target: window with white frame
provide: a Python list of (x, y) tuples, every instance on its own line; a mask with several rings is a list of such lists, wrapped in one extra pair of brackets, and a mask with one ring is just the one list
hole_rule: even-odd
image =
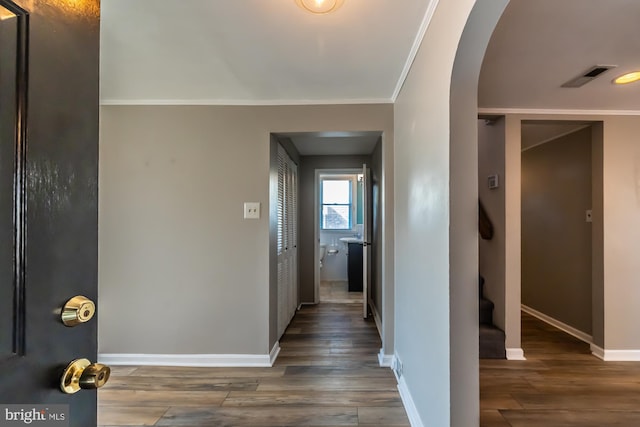
[(324, 230), (351, 230), (353, 223), (353, 179), (349, 179), (344, 177), (331, 177), (321, 179), (321, 228)]

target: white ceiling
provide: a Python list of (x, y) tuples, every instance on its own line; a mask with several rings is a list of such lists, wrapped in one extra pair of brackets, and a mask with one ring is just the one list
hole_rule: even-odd
[[(344, 6), (333, 14), (317, 16), (304, 12), (291, 0), (103, 0), (101, 4), (101, 101), (106, 104), (177, 104), (252, 105), (326, 103), (393, 102), (417, 45), (432, 0), (345, 0)], [(511, 0), (495, 31), (485, 57), (479, 85), (479, 107), (488, 112), (509, 109), (621, 110), (640, 111), (640, 83), (618, 87), (611, 84), (612, 78), (626, 71), (640, 68), (640, 0)], [(322, 135), (308, 135), (297, 138), (296, 144), (304, 155), (323, 154), (369, 154), (375, 141)], [(581, 88), (560, 88), (562, 84), (596, 64), (619, 66)]]
[[(106, 0), (102, 2), (101, 77), (101, 98), (103, 103), (285, 104), (320, 103), (392, 102), (402, 80), (432, 0), (349, 0), (335, 13), (317, 16), (303, 11), (291, 0)], [(640, 83), (616, 88), (610, 82), (614, 76), (631, 69), (640, 69), (640, 0), (511, 0), (494, 34), (486, 55), (480, 80), (479, 106), (486, 109), (509, 108), (619, 110), (640, 110)], [(572, 89), (559, 87), (566, 81), (596, 64), (619, 65), (582, 88)]]
[[(493, 35), (483, 63), (479, 89), (479, 107), (484, 108), (511, 108), (601, 110), (640, 110), (640, 82), (618, 87), (610, 83), (613, 78), (627, 71), (640, 69), (640, 0), (511, 0)], [(580, 88), (560, 88), (562, 84), (596, 64), (617, 65), (616, 69), (608, 71), (595, 80)]]
[(173, 103), (250, 104), (391, 102), (399, 83), (431, 0), (347, 0), (338, 11), (327, 15), (314, 15), (302, 10), (291, 0), (103, 0), (101, 6), (101, 98), (103, 103)]

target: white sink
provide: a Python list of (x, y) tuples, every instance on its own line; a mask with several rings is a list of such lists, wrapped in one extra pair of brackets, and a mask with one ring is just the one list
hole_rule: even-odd
[(354, 237), (343, 237), (338, 239), (340, 240), (340, 241), (348, 244), (349, 243), (363, 243), (363, 239), (362, 238)]

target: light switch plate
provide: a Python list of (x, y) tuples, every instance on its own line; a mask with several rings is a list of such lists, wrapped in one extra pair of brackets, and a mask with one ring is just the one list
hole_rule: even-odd
[(244, 205), (244, 219), (259, 219), (260, 217), (260, 203), (258, 202), (245, 202)]
[(488, 176), (488, 185), (489, 189), (495, 189), (499, 188), (499, 175), (497, 174), (492, 175)]

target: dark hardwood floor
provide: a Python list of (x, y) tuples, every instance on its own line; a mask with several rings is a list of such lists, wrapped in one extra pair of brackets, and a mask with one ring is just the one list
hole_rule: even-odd
[[(182, 368), (160, 367), (116, 367), (109, 383), (99, 391), (99, 425), (104, 426), (245, 426), (409, 426), (398, 394), (395, 379), (389, 369), (379, 368), (376, 356), (380, 343), (374, 324), (361, 318), (360, 304), (321, 304), (304, 307), (295, 317), (281, 341), (282, 350), (274, 368)], [(480, 360), (481, 427), (579, 427), (640, 426), (640, 362), (604, 362), (591, 355), (588, 345), (523, 313), (523, 345), (527, 361)]]
[(273, 368), (183, 368), (161, 367), (116, 367), (108, 384), (99, 391), (99, 426), (216, 426), (261, 427), (280, 426), (410, 426), (398, 394), (396, 381), (390, 369), (378, 367), (377, 356), (381, 343), (373, 320), (365, 320), (361, 318), (362, 304), (335, 304), (323, 303), (316, 306), (305, 306), (296, 315), (280, 342), (281, 352)]
[(481, 427), (538, 427), (598, 427), (621, 426), (640, 427), (640, 362), (604, 362), (590, 354), (589, 345), (524, 313), (522, 319), (522, 343), (527, 361), (480, 360)]

